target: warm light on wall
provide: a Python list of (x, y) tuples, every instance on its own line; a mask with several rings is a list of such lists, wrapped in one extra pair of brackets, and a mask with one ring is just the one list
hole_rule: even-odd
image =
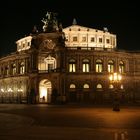
[(122, 76), (121, 75), (117, 73), (114, 73), (109, 76), (109, 80), (112, 82), (120, 82), (122, 80)]
[(23, 89), (18, 89), (18, 92), (23, 92)]
[(9, 87), (8, 92), (12, 92), (14, 91), (10, 88)]
[(1, 92), (4, 92), (4, 89), (1, 89)]
[(40, 97), (41, 99), (44, 95), (45, 98), (47, 98), (47, 89), (45, 87), (41, 87), (40, 92), (41, 90)]

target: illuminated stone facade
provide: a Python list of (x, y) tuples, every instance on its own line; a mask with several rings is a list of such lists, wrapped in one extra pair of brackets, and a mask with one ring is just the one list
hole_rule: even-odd
[[(131, 52), (118, 50), (116, 47), (116, 35), (110, 33), (106, 30), (101, 31), (77, 25), (73, 25), (64, 29), (57, 26), (55, 20), (47, 18), (44, 24), (43, 31), (39, 32), (35, 31), (28, 36), (17, 41), (17, 51), (8, 55), (5, 57), (0, 58), (0, 103), (57, 103), (72, 102), (95, 103), (111, 103), (116, 95), (119, 95), (120, 101), (124, 103), (132, 102), (140, 100), (140, 52)], [(111, 83), (109, 80), (109, 75), (115, 72), (122, 74), (122, 79), (120, 83)], [(53, 25), (48, 27), (46, 22), (51, 20), (55, 21)], [(116, 91), (116, 84), (119, 85)]]
[(116, 35), (112, 34), (111, 35), (105, 27), (103, 31), (95, 29), (84, 27), (77, 25), (73, 25), (69, 27), (68, 27), (63, 30), (65, 33), (66, 40), (65, 44), (66, 42), (66, 47), (93, 47), (98, 49), (99, 48), (116, 48)]

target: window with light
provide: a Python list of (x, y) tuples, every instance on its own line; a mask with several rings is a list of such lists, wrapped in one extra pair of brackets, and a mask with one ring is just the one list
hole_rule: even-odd
[(109, 73), (113, 73), (114, 71), (114, 62), (111, 60), (109, 60), (108, 63), (108, 71)]
[(46, 58), (43, 57), (41, 57), (39, 58), (38, 69), (41, 71), (47, 70), (47, 63), (43, 60)]
[(76, 88), (75, 84), (70, 84), (70, 89), (75, 89)]
[(49, 71), (50, 71), (54, 69), (56, 69), (56, 59), (53, 57), (49, 55), (48, 57), (44, 58), (45, 57), (41, 57), (39, 58), (38, 69), (41, 71), (46, 71), (44, 70)]
[(16, 64), (14, 64), (16, 63), (12, 64), (12, 74), (15, 75), (16, 73)]
[(25, 72), (25, 64), (26, 63), (22, 62), (20, 64), (20, 74), (24, 74)]
[(102, 60), (98, 59), (96, 61), (96, 71), (97, 73), (101, 73), (103, 70), (103, 64)]
[(119, 66), (119, 73), (124, 73), (125, 67), (124, 62), (122, 61), (120, 61)]
[(89, 84), (84, 84), (83, 87), (85, 89), (89, 89)]
[(97, 84), (96, 88), (98, 89), (102, 89), (102, 84)]
[(69, 72), (76, 72), (76, 61), (74, 59), (70, 59), (69, 62)]
[(5, 67), (5, 75), (9, 75), (9, 65)]
[(89, 72), (89, 60), (88, 59), (84, 59), (82, 63), (83, 68), (83, 72)]
[(109, 89), (113, 89), (114, 87), (113, 83), (112, 85), (111, 83), (109, 86)]

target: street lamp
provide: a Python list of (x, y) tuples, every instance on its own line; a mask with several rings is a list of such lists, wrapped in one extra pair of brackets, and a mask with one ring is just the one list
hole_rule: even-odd
[(110, 75), (109, 78), (110, 82), (113, 83), (120, 83), (121, 79), (122, 81), (122, 76), (121, 75), (117, 73), (114, 73)]
[(18, 99), (18, 102), (21, 103), (22, 102), (22, 98), (23, 90), (24, 89), (20, 88), (16, 91), (18, 91), (18, 97), (17, 95)]
[(119, 96), (120, 92), (119, 94), (120, 85), (122, 78), (122, 76), (121, 75), (117, 73), (114, 73), (109, 76), (110, 83), (112, 83), (114, 87), (114, 93), (115, 91), (114, 97), (113, 110), (114, 111), (120, 111), (119, 102), (119, 98), (120, 98)]

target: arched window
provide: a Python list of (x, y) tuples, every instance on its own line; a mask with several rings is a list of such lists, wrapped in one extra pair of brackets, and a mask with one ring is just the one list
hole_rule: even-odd
[(19, 70), (20, 74), (24, 74), (25, 72), (25, 63), (23, 62), (21, 62), (19, 68), (20, 66)]
[(16, 64), (14, 64), (16, 63), (12, 64), (12, 74), (15, 75), (16, 73)]
[(69, 72), (76, 72), (76, 61), (74, 59), (70, 59), (69, 62)]
[(102, 85), (101, 84), (97, 84), (96, 88), (98, 89), (102, 89)]
[(109, 60), (108, 63), (108, 71), (109, 73), (113, 73), (114, 71), (114, 62), (111, 60)]
[(56, 69), (56, 60), (53, 56), (52, 58), (50, 55), (46, 58), (44, 57), (40, 57), (39, 59), (38, 68), (40, 72), (43, 71), (50, 71), (54, 69)]
[(98, 59), (96, 61), (96, 72), (99, 73), (103, 71), (103, 64), (102, 60)]
[(38, 66), (39, 71), (43, 71), (47, 70), (46, 66), (47, 68), (46, 63), (45, 60), (44, 62), (45, 57), (39, 57), (39, 61)]
[(76, 88), (75, 84), (70, 84), (70, 89), (75, 89)]
[(83, 72), (89, 72), (89, 60), (88, 59), (84, 59), (82, 63), (83, 68)]
[(111, 83), (109, 86), (109, 89), (113, 89), (114, 87), (113, 83), (112, 85)]
[(5, 67), (5, 75), (9, 75), (9, 65)]
[(119, 63), (119, 71), (120, 73), (124, 73), (125, 67), (124, 63), (125, 62), (121, 61)]
[(46, 58), (45, 59), (44, 61), (46, 62), (46, 68), (49, 72), (50, 71), (54, 69), (56, 69), (56, 60), (53, 56), (52, 58), (50, 55)]
[(83, 87), (84, 89), (88, 89), (89, 88), (89, 84), (84, 84)]

